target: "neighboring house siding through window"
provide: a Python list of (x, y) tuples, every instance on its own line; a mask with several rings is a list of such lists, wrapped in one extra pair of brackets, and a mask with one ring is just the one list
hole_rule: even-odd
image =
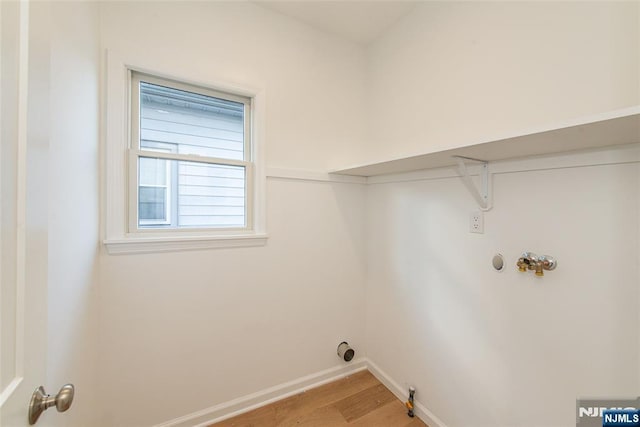
[[(250, 159), (246, 131), (247, 112), (246, 103), (196, 93), (148, 82), (144, 75), (139, 75), (139, 147), (140, 153), (138, 167), (138, 228), (247, 228), (247, 166), (242, 163)], [(167, 154), (162, 158), (145, 157), (144, 153), (149, 151)], [(196, 162), (169, 158), (175, 154), (188, 156)]]

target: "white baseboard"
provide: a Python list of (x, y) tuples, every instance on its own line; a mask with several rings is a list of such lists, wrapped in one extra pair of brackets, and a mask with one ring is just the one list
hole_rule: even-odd
[(360, 371), (367, 369), (367, 359), (357, 359), (346, 365), (332, 368), (285, 383), (239, 398), (190, 414), (153, 426), (156, 427), (203, 427), (250, 411), (277, 401), (342, 378)]
[[(335, 367), (282, 384), (196, 412), (155, 425), (154, 427), (204, 427), (214, 423), (219, 422), (286, 398), (340, 379), (360, 371), (367, 369), (399, 399), (404, 402), (407, 398), (408, 390), (405, 390), (392, 379), (374, 363), (366, 358), (360, 358), (344, 366)], [(415, 414), (431, 427), (447, 427), (443, 422), (416, 399), (414, 407)]]
[[(366, 361), (368, 370), (383, 384), (399, 399), (404, 402), (408, 397), (408, 390), (404, 389), (388, 375), (383, 371), (374, 363), (367, 359)], [(414, 413), (430, 427), (447, 427), (442, 420), (441, 420), (416, 399), (414, 402)]]
[(366, 184), (367, 180), (365, 177), (334, 174), (332, 174), (322, 171), (297, 170), (277, 168), (267, 167), (266, 174), (267, 178), (273, 178), (293, 180), (329, 182), (351, 184)]

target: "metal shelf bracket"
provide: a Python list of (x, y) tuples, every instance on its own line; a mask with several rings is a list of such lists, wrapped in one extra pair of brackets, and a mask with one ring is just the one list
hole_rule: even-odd
[[(492, 207), (490, 196), (490, 179), (491, 177), (489, 173), (488, 162), (481, 160), (460, 156), (453, 156), (456, 160), (458, 164), (458, 171), (465, 186), (476, 201), (481, 211), (489, 211)], [(480, 173), (481, 183), (480, 188), (477, 187), (471, 177), (466, 164), (468, 162), (480, 163)]]

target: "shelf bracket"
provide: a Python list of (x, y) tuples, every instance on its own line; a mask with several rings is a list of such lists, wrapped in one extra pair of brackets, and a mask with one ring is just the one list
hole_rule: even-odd
[[(487, 211), (491, 209), (490, 196), (489, 198), (490, 180), (490, 176), (488, 168), (488, 162), (481, 160), (460, 156), (453, 156), (456, 160), (458, 164), (458, 171), (460, 174), (464, 184), (479, 206), (480, 210)], [(471, 162), (480, 163), (480, 168), (481, 185), (479, 190), (471, 178), (471, 177), (467, 168), (466, 162)]]

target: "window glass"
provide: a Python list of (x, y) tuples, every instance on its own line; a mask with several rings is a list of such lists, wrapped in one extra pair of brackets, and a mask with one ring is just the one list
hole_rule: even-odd
[(140, 148), (154, 149), (158, 143), (176, 144), (176, 153), (197, 155), (225, 159), (244, 160), (244, 104), (232, 101), (162, 86), (140, 81)]
[(168, 220), (166, 213), (167, 194), (166, 188), (145, 187), (141, 186), (139, 190), (139, 214), (140, 220), (143, 224), (152, 222), (155, 223), (164, 223)]
[(137, 168), (137, 182), (131, 182), (131, 202), (135, 209), (131, 210), (130, 227), (140, 229), (251, 229), (248, 201), (253, 193), (248, 176), (253, 176), (250, 148), (250, 98), (132, 72), (132, 106), (133, 161)]
[(142, 228), (154, 228), (158, 227), (169, 228), (183, 227), (202, 228), (233, 228), (246, 226), (245, 200), (246, 196), (246, 174), (245, 167), (173, 160), (157, 159), (141, 157), (139, 161), (138, 216), (138, 225)]
[(142, 158), (140, 160), (140, 174), (139, 181), (141, 186), (167, 186), (167, 161), (162, 159)]

